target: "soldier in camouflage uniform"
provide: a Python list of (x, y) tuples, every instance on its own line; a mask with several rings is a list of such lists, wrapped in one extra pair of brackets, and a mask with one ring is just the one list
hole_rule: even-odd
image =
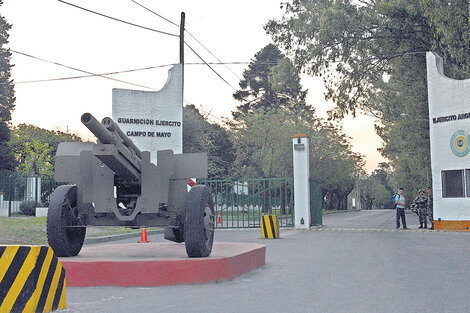
[(429, 220), (431, 224), (431, 229), (434, 229), (433, 216), (433, 196), (431, 187), (427, 187), (427, 215)]
[(426, 217), (427, 205), (427, 196), (424, 195), (424, 190), (419, 190), (419, 195), (415, 198), (414, 202), (416, 205), (418, 212), (419, 219), (420, 225), (418, 228), (423, 228), (423, 224), (424, 224), (424, 228), (427, 228), (427, 221)]

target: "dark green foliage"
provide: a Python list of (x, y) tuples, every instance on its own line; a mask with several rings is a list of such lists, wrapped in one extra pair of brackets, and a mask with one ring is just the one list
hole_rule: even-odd
[(329, 0), (296, 0), (288, 9), (287, 16), (280, 21), (270, 21), (265, 27), (268, 33), (272, 35), (275, 41), (293, 55), (297, 67), (303, 68), (313, 75), (320, 75), (324, 78), (327, 89), (326, 98), (334, 101), (337, 107), (331, 112), (333, 117), (341, 117), (349, 113), (355, 114), (357, 109), (362, 109), (368, 112), (375, 112), (374, 98), (379, 86), (383, 81), (384, 74), (390, 73), (393, 67), (392, 61), (407, 53), (420, 53), (407, 60), (412, 63), (418, 58), (424, 59), (424, 53), (432, 48), (433, 36), (432, 28), (424, 15), (423, 9), (419, 4), (419, 0), (395, 1), (363, 1), (359, 3), (348, 0), (337, 1)]
[(20, 205), (20, 210), (22, 214), (30, 216), (35, 216), (36, 212), (37, 203), (34, 201), (23, 201)]
[(307, 134), (310, 139), (310, 176), (321, 182), (325, 208), (346, 209), (346, 199), (353, 187), (362, 165), (362, 158), (359, 154), (352, 152), (349, 138), (343, 134), (341, 129), (315, 116), (314, 109), (305, 102), (307, 91), (302, 90), (299, 73), (288, 58), (281, 54), (278, 48), (270, 44), (257, 53), (244, 74), (240, 84), (241, 89), (233, 96), (242, 103), (233, 114), (234, 119), (230, 124), (236, 155), (233, 167), (234, 176), (244, 178), (253, 178), (292, 177), (292, 135), (299, 133)]
[(387, 85), (377, 93), (377, 111), (383, 114), (380, 125), (376, 125), (376, 132), (383, 139), (385, 144), (380, 150), (381, 154), (387, 158), (393, 166), (395, 172), (391, 176), (393, 188), (403, 187), (407, 194), (416, 194), (418, 190), (431, 184), (430, 153), (429, 123), (428, 118), (429, 114), (428, 109), (425, 59), (421, 59), (410, 61), (411, 56), (407, 56), (393, 61), (394, 67)]
[(242, 103), (233, 114), (234, 120), (258, 109), (270, 109), (284, 108), (289, 110), (294, 113), (311, 110), (312, 108), (306, 105), (305, 99), (307, 91), (302, 89), (300, 82), (300, 77), (290, 60), (284, 56), (274, 44), (269, 44), (256, 53), (243, 75), (243, 79), (239, 83), (240, 89), (233, 94), (234, 98)]
[(358, 186), (360, 190), (361, 198), (363, 205), (363, 209), (393, 209), (394, 207), (392, 200), (392, 195), (396, 193), (390, 185), (391, 176), (391, 167), (386, 163), (380, 163), (377, 169), (369, 176), (361, 177), (358, 183)]
[[(10, 136), (8, 127), (11, 119), (11, 113), (14, 109), (15, 104), (14, 87), (13, 81), (11, 78), (11, 67), (10, 63), (11, 55), (10, 51), (4, 47), (8, 42), (9, 35), (8, 35), (11, 25), (7, 23), (3, 16), (0, 15), (0, 170), (12, 170), (15, 165), (13, 155), (7, 144)], [(0, 1), (0, 8), (3, 3), (1, 0)]]
[(46, 143), (53, 148), (52, 152), (54, 156), (58, 146), (60, 142), (79, 142), (83, 141), (78, 135), (71, 133), (67, 130), (66, 131), (58, 130), (48, 130), (34, 125), (24, 124), (20, 124), (12, 129), (11, 138), (9, 144), (13, 151), (17, 154), (22, 148), (25, 142), (30, 142), (34, 140), (37, 140), (43, 143)]
[(326, 98), (332, 100), (337, 106), (330, 112), (332, 118), (342, 118), (346, 114), (355, 114), (358, 109), (376, 117), (378, 121), (376, 128), (378, 135), (385, 141), (380, 153), (389, 159), (394, 172), (391, 181), (394, 189), (402, 185), (410, 194), (423, 187), (431, 184), (429, 146), (429, 134), (425, 52), (432, 50), (443, 56), (446, 75), (458, 79), (470, 76), (470, 29), (468, 0), (380, 0), (376, 1), (328, 0), (294, 0), (287, 8), (283, 19), (270, 21), (265, 28), (279, 46), (283, 47), (288, 54), (293, 56), (295, 66), (303, 69), (312, 75), (323, 76), (327, 89)]
[(470, 12), (468, 0), (421, 0), (420, 2), (424, 11), (424, 15), (427, 19), (432, 27), (434, 34), (434, 39), (432, 49), (438, 52), (444, 58), (445, 62), (448, 66), (445, 69), (447, 75), (456, 78), (461, 79), (470, 77), (470, 55), (469, 51), (470, 43)]
[(209, 123), (192, 104), (184, 107), (183, 112), (183, 153), (196, 152), (207, 152), (209, 159), (209, 179), (226, 178), (229, 176), (229, 170), (234, 159), (234, 152), (233, 145), (230, 141), (228, 131), (216, 124)]
[(53, 174), (53, 162), (58, 146), (60, 142), (79, 141), (83, 141), (80, 137), (67, 131), (53, 130), (48, 130), (33, 125), (21, 124), (12, 129), (9, 145), (14, 154), (17, 165), (17, 169), (28, 175), (37, 175), (49, 177)]
[(11, 170), (15, 163), (15, 160), (10, 148), (7, 143), (3, 142), (0, 142), (0, 170)]

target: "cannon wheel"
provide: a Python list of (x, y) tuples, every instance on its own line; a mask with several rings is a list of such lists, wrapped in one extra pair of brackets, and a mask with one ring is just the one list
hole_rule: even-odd
[(84, 240), (86, 231), (86, 227), (69, 227), (71, 226), (78, 225), (77, 212), (77, 187), (74, 185), (66, 185), (57, 187), (51, 196), (47, 217), (47, 234), (49, 245), (53, 249), (57, 256), (64, 257), (74, 256), (78, 254), (82, 247)]
[(186, 214), (184, 226), (184, 233), (186, 252), (189, 257), (206, 257), (210, 255), (212, 248), (214, 236), (215, 217), (213, 200), (209, 190), (206, 186), (198, 185), (193, 187), (192, 187), (188, 194), (186, 208)]

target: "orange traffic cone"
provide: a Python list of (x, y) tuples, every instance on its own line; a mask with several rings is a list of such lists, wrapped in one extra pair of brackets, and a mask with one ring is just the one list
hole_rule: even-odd
[(221, 214), (219, 210), (218, 214), (217, 223), (222, 223), (221, 220)]
[(141, 231), (141, 240), (137, 242), (140, 243), (146, 243), (150, 242), (147, 238), (147, 233), (145, 228), (144, 227)]

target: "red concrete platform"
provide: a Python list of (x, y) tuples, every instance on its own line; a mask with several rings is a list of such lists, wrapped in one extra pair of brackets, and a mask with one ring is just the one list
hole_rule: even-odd
[(219, 242), (214, 244), (211, 256), (207, 258), (191, 258), (187, 257), (184, 244), (166, 243), (141, 243), (113, 244), (90, 246), (85, 246), (77, 257), (59, 258), (66, 271), (66, 282), (68, 287), (111, 286), (157, 286), (200, 283), (213, 281), (230, 280), (265, 264), (265, 246), (260, 244)]

